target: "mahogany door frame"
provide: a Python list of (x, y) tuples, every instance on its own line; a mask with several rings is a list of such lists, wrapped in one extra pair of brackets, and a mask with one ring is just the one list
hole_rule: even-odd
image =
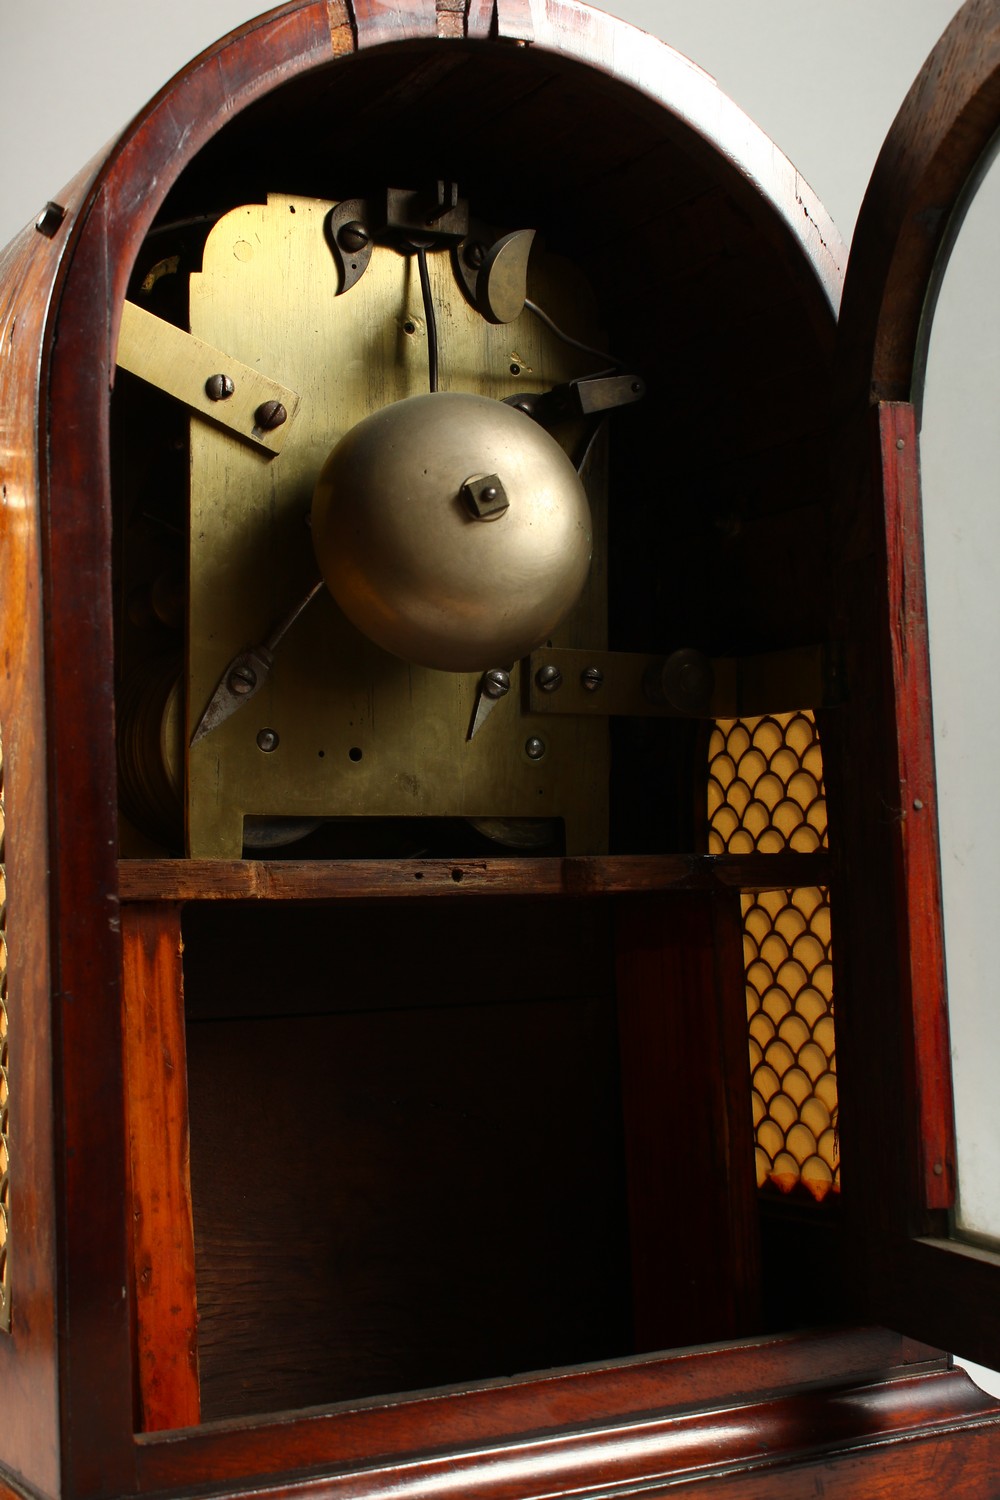
[(919, 458), (919, 422), (927, 344), (938, 290), (967, 207), (997, 148), (1000, 119), (1000, 5), (994, 0), (968, 0), (941, 38), (915, 81), (886, 139), (861, 210), (849, 264), (838, 332), (834, 532), (841, 583), (837, 632), (844, 651), (848, 702), (829, 716), (832, 849), (837, 890), (838, 1048), (841, 1065), (844, 1172), (855, 1185), (847, 1200), (872, 1316), (989, 1366), (1000, 1363), (1000, 1257), (951, 1239), (948, 1220), (955, 1201), (955, 1144), (944, 957)]

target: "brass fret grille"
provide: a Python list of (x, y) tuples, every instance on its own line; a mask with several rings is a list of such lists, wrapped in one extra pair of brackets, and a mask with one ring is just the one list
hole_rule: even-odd
[[(772, 1185), (787, 1193), (801, 1187), (820, 1200), (840, 1185), (837, 1131), (837, 1086), (829, 898), (825, 888), (802, 888), (742, 895), (748, 1027), (758, 1186)], [(811, 852), (828, 844), (821, 746), (813, 714), (806, 712), (717, 722), (709, 746), (709, 852)]]
[(6, 921), (6, 863), (3, 743), (0, 732), (0, 1331), (10, 1331), (10, 1295), (9, 1244), (10, 1234), (8, 1102), (8, 1008)]

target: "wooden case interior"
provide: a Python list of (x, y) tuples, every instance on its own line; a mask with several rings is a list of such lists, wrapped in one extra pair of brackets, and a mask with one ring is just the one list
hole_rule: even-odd
[[(834, 1319), (846, 1306), (833, 1244), (836, 1214), (766, 1210), (763, 1274), (752, 1167), (737, 887), (689, 877), (604, 895), (600, 870), (591, 889), (540, 900), (530, 869), (488, 899), (464, 900), (480, 851), (451, 825), (431, 832), (430, 856), (451, 867), (452, 898), (394, 900), (379, 889), (393, 842), (355, 876), (354, 900), (327, 903), (304, 868), (301, 900), (225, 901), (224, 876), (202, 871), (198, 899), (179, 901), (170, 876), (142, 891), (181, 925), (201, 1419), (237, 1416), (466, 1381)], [(133, 289), (170, 253), (194, 271), (207, 220), (273, 190), (339, 198), (434, 177), (454, 180), (499, 223), (536, 225), (550, 248), (579, 264), (596, 290), (611, 347), (625, 353), (649, 386), (645, 402), (612, 418), (608, 592), (611, 649), (665, 653), (682, 646), (734, 656), (824, 641), (829, 574), (820, 473), (834, 317), (797, 244), (766, 202), (712, 148), (661, 108), (608, 76), (532, 50), (410, 44), (347, 60), (278, 88), (230, 122), (181, 173), (135, 262)], [(706, 726), (696, 720), (611, 720), (611, 858), (705, 855)], [(176, 418), (152, 398), (139, 410), (162, 450), (158, 490), (183, 507), (184, 459)], [(183, 323), (183, 274), (161, 277), (149, 302)], [(761, 854), (743, 872), (750, 887), (773, 879)], [(789, 1247), (806, 1245), (801, 1271), (784, 1270)]]

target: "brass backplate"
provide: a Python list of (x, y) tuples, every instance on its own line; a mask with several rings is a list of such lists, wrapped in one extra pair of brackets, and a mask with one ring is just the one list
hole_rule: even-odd
[[(307, 524), (315, 481), (333, 444), (358, 421), (381, 406), (428, 389), (427, 331), (415, 258), (378, 245), (362, 278), (343, 295), (323, 227), (332, 203), (273, 194), (264, 205), (243, 206), (218, 221), (206, 244), (201, 272), (191, 277), (191, 332), (300, 394), (299, 410), (280, 454), (270, 456), (195, 415), (191, 420), (190, 582), (187, 690), (188, 739), (232, 656), (263, 641), (318, 575)], [(278, 648), (269, 682), (243, 708), (189, 750), (186, 779), (187, 845), (191, 857), (231, 858), (241, 855), (244, 818), (448, 817), (564, 819), (568, 853), (600, 853), (607, 849), (608, 730), (601, 720), (531, 714), (515, 669), (511, 690), (473, 739), (467, 739), (480, 677), (414, 667), (383, 652), (353, 628), (324, 590), (296, 622)], [(594, 359), (565, 345), (527, 310), (511, 325), (491, 325), (464, 299), (446, 251), (427, 256), (438, 326), (441, 388), (496, 397), (543, 390), (593, 370)], [(606, 466), (603, 440), (593, 445), (584, 473), (595, 523), (595, 562), (581, 601), (553, 636), (553, 646), (606, 647)], [(576, 268), (535, 248), (532, 258), (529, 295), (577, 340), (599, 347), (602, 338), (590, 292)], [(586, 431), (578, 424), (556, 434), (570, 452), (582, 444)], [(544, 744), (540, 759), (527, 753), (530, 739)]]

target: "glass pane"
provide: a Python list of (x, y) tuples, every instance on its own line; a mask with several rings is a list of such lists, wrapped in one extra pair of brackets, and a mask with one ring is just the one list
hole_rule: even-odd
[(930, 342), (921, 443), (926, 563), (949, 1006), (956, 1103), (959, 1198), (956, 1221), (959, 1234), (1000, 1242), (1000, 1011), (997, 992), (997, 851), (1000, 846), (1000, 799), (997, 795), (996, 767), (1000, 736), (1000, 698), (995, 675), (1000, 654), (1000, 297), (996, 291), (1000, 248), (1000, 173), (994, 166), (974, 200), (945, 275)]

